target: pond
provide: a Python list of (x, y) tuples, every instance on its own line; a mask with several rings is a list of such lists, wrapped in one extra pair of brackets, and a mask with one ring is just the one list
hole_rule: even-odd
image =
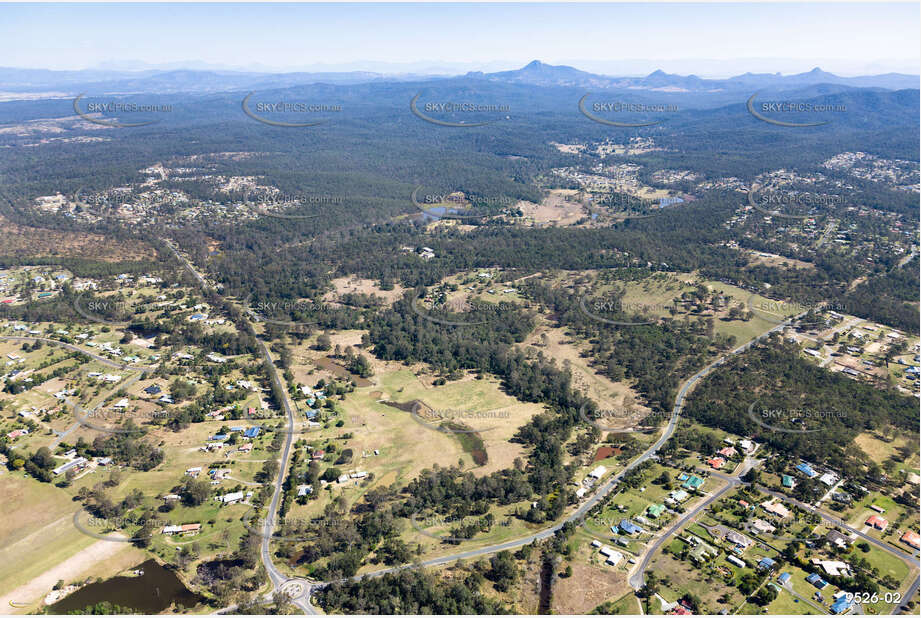
[(200, 596), (190, 591), (173, 572), (152, 559), (133, 568), (143, 573), (139, 576), (117, 576), (101, 582), (92, 583), (83, 587), (49, 607), (51, 613), (62, 614), (104, 602), (153, 614), (161, 612), (174, 604), (188, 608), (193, 607), (204, 600)]

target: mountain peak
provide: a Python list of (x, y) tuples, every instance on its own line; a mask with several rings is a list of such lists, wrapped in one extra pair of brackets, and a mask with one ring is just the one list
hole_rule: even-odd
[(544, 66), (542, 62), (538, 60), (533, 60), (525, 66), (522, 70), (535, 69), (539, 69), (543, 67)]

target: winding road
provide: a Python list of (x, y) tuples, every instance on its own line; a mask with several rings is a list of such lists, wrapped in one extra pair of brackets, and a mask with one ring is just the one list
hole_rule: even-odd
[(123, 370), (139, 370), (143, 371), (157, 369), (154, 366), (119, 363), (97, 354), (90, 352), (72, 344), (53, 339), (40, 337), (22, 336), (0, 336), (0, 341), (6, 341), (26, 343), (31, 342), (39, 342), (65, 348), (82, 354), (110, 367)]

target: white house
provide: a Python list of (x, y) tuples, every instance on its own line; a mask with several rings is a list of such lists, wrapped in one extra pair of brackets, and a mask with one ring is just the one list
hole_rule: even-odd
[(225, 504), (233, 504), (240, 501), (244, 499), (244, 491), (236, 491), (238, 492), (229, 493), (222, 496), (216, 497), (216, 500), (220, 501)]

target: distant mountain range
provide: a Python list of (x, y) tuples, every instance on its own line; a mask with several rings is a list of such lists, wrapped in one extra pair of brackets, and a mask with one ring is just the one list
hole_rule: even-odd
[(659, 90), (677, 92), (704, 92), (750, 90), (759, 88), (786, 89), (821, 84), (832, 84), (856, 87), (874, 87), (894, 90), (919, 87), (919, 76), (895, 73), (871, 76), (851, 77), (841, 77), (816, 68), (809, 72), (791, 75), (747, 73), (726, 79), (705, 79), (692, 75), (684, 76), (666, 73), (658, 70), (644, 77), (612, 77), (585, 72), (572, 67), (548, 65), (535, 60), (521, 69), (487, 74), (474, 72), (468, 73), (468, 77), (544, 86), (574, 86), (590, 88)]
[(853, 88), (875, 88), (891, 90), (919, 88), (919, 76), (897, 73), (855, 77), (841, 77), (817, 68), (805, 73), (786, 75), (775, 73), (747, 73), (726, 79), (707, 79), (692, 75), (685, 76), (656, 71), (644, 77), (617, 77), (586, 72), (570, 66), (546, 64), (536, 60), (519, 69), (489, 73), (470, 72), (462, 76), (451, 77), (428, 75), (392, 75), (363, 71), (308, 73), (272, 73), (202, 70), (149, 70), (132, 72), (95, 69), (76, 71), (54, 71), (38, 69), (0, 68), (0, 91), (30, 93), (55, 90), (73, 93), (113, 94), (142, 92), (163, 94), (184, 92), (191, 93), (212, 93), (228, 91), (271, 89), (320, 83), (342, 85), (387, 82), (417, 82), (464, 79), (473, 82), (482, 81), (533, 86), (657, 92), (661, 93), (734, 94), (762, 89), (777, 91), (796, 90), (824, 84)]

